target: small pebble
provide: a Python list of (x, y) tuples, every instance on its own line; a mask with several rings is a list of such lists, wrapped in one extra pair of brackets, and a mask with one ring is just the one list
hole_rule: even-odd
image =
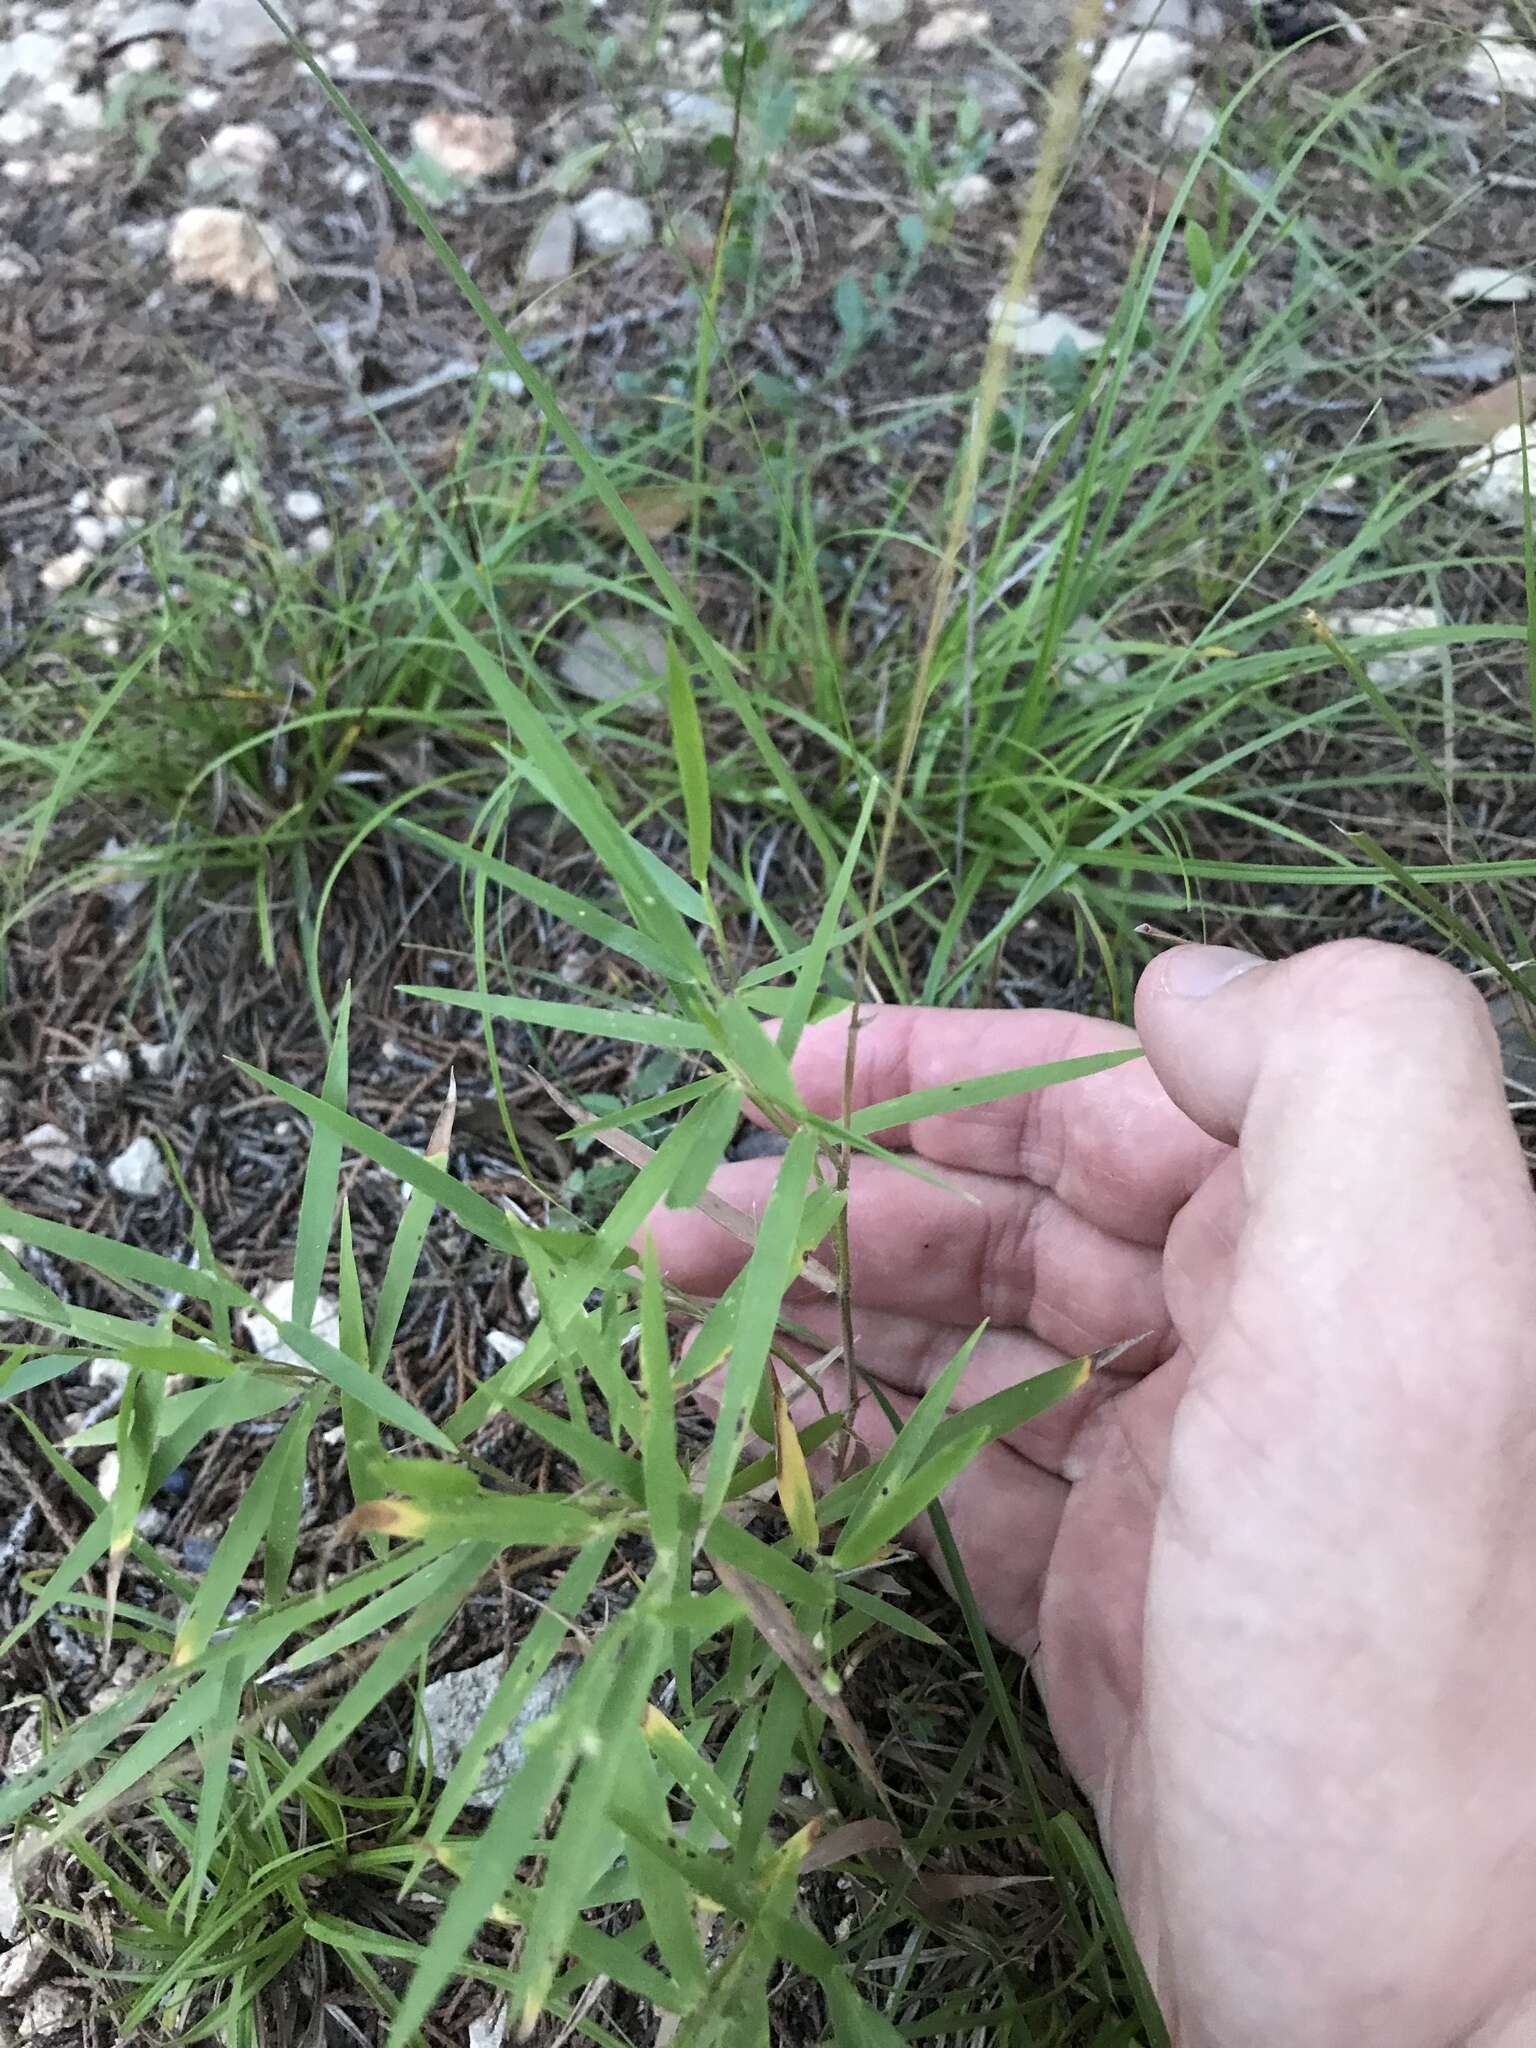
[(284, 509), (289, 518), (300, 524), (309, 525), (320, 519), (324, 511), (323, 501), (315, 491), (304, 488), (296, 488), (288, 492), (284, 500)]
[(162, 1195), (171, 1184), (160, 1149), (149, 1135), (140, 1135), (109, 1162), (106, 1171), (109, 1182), (117, 1191), (133, 1199), (151, 1199)]
[(40, 572), (39, 580), (46, 591), (56, 595), (71, 588), (81, 580), (91, 566), (93, 553), (82, 546), (57, 557), (46, 564)]
[(126, 1051), (116, 1046), (109, 1046), (77, 1069), (77, 1079), (87, 1087), (120, 1084), (131, 1078), (132, 1067), (130, 1058)]
[(150, 510), (150, 479), (142, 473), (124, 473), (108, 480), (102, 487), (100, 495), (100, 507), (104, 514), (125, 519), (143, 519)]
[(61, 1171), (69, 1171), (77, 1164), (82, 1156), (67, 1133), (56, 1124), (44, 1123), (34, 1128), (23, 1136), (21, 1143), (38, 1165)]

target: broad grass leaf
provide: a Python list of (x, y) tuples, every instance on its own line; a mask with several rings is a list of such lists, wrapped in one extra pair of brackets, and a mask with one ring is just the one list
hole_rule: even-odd
[(661, 1047), (681, 1053), (714, 1050), (714, 1038), (702, 1025), (672, 1015), (649, 1011), (604, 1009), (599, 1006), (506, 995), (484, 994), (474, 990), (426, 989), (402, 985), (400, 994), (489, 1016), (582, 1035)]
[(701, 722), (689, 675), (673, 641), (667, 648), (668, 706), (674, 752), (684, 804), (690, 874), (701, 891), (707, 889), (712, 847), (712, 811), (709, 774)]
[(770, 1194), (751, 1255), (743, 1272), (730, 1353), (722, 1378), (713, 1439), (700, 1512), (701, 1527), (707, 1531), (723, 1501), (740, 1454), (750, 1408), (767, 1363), (784, 1293), (802, 1257), (800, 1235), (814, 1153), (814, 1138), (803, 1129), (791, 1141)]
[(951, 1111), (975, 1108), (1104, 1071), (1143, 1057), (1139, 1046), (1109, 1052), (1025, 1067), (923, 1089), (870, 1106), (854, 1113), (847, 1128), (855, 1135), (861, 1137)]
[[(313, 1323), (331, 1237), (339, 1185), (342, 1150), (341, 1136), (330, 1126), (314, 1126), (305, 1169), (296, 1234), (293, 1273), (292, 1321), (308, 1329)], [(348, 983), (338, 1008), (321, 1091), (322, 1099), (333, 1108), (346, 1112), (348, 1080), (348, 1034), (352, 991)]]

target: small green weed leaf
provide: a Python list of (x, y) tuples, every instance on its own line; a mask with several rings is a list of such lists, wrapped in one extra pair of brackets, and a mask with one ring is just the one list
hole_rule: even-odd
[(265, 1535), (274, 1514), (294, 1514), (293, 1504), (282, 1497), (287, 1493), (301, 1495), (305, 1447), (324, 1393), (312, 1393), (289, 1419), (246, 1488), (178, 1633), (171, 1659), (172, 1668), (194, 1664), (217, 1629)]
[(680, 1164), (666, 1195), (666, 1206), (672, 1210), (690, 1208), (700, 1201), (730, 1142), (741, 1116), (742, 1092), (738, 1086), (722, 1079), (717, 1085), (719, 1091), (697, 1119), (694, 1143)]
[(712, 847), (711, 800), (703, 733), (691, 680), (674, 642), (669, 641), (667, 653), (668, 705), (674, 751), (684, 803), (690, 872), (696, 885), (707, 890)]
[[(304, 1176), (296, 1238), (293, 1273), (292, 1321), (308, 1329), (313, 1323), (330, 1242), (340, 1176), (342, 1141), (334, 1127), (315, 1125)], [(348, 1040), (351, 994), (349, 983), (338, 1007), (321, 1093), (325, 1103), (345, 1113), (347, 1096)]]
[(784, 1293), (802, 1256), (800, 1230), (810, 1188), (815, 1138), (803, 1129), (792, 1138), (769, 1197), (754, 1246), (743, 1273), (736, 1322), (722, 1385), (701, 1510), (701, 1528), (708, 1530), (722, 1504), (740, 1454), (748, 1414), (768, 1358)]
[(977, 1107), (1113, 1068), (1144, 1056), (1138, 1046), (1120, 1050), (1005, 1071), (967, 1081), (942, 1084), (870, 1106), (854, 1114), (847, 1128), (856, 1136), (864, 1136), (949, 1111)]
[(553, 1030), (569, 1030), (588, 1036), (663, 1047), (678, 1052), (710, 1050), (713, 1039), (702, 1025), (674, 1016), (649, 1011), (604, 1009), (598, 1006), (505, 995), (485, 995), (473, 990), (426, 989), (403, 986), (399, 993), (492, 1017), (500, 1017)]
[(1209, 291), (1214, 276), (1215, 266), (1214, 253), (1208, 232), (1200, 222), (1191, 217), (1184, 222), (1184, 239), (1191, 276), (1196, 287), (1202, 291)]

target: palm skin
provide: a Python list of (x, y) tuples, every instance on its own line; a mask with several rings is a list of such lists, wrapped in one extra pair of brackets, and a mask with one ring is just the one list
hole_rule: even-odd
[[(859, 1367), (907, 1407), (980, 1320), (989, 1321), (959, 1394), (962, 1404), (1073, 1355), (1146, 1336), (1071, 1400), (982, 1454), (944, 1500), (993, 1632), (1031, 1654), (1062, 1754), (1094, 1800), (1125, 1907), (1180, 2048), (1510, 2048), (1536, 2041), (1536, 1772), (1536, 1210), (1505, 1108), (1493, 1036), (1470, 985), (1410, 952), (1349, 942), (1267, 968), (1215, 949), (1187, 948), (1153, 964), (1137, 996), (1144, 1062), (882, 1136), (922, 1153), (954, 1191), (947, 1194), (877, 1161), (856, 1161), (849, 1208)], [(857, 1106), (950, 1079), (1129, 1043), (1122, 1028), (1054, 1013), (886, 1010), (865, 1015), (855, 1068)], [(716, 1292), (739, 1266), (742, 1248), (701, 1217), (660, 1213), (651, 1224), (671, 1278), (694, 1293)], [(846, 1025), (832, 1021), (802, 1041), (795, 1076), (812, 1110), (839, 1111)], [(743, 1208), (761, 1207), (777, 1167), (766, 1159), (724, 1168), (715, 1188)], [(797, 1287), (794, 1318), (832, 1345), (837, 1311)], [(887, 1426), (865, 1400), (856, 1427), (877, 1448)]]

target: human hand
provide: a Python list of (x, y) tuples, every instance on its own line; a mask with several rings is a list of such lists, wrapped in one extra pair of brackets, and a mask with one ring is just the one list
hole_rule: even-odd
[[(855, 1160), (849, 1210), (858, 1364), (905, 1410), (980, 1320), (990, 1319), (959, 1392), (962, 1404), (1076, 1354), (1152, 1334), (1070, 1400), (982, 1454), (944, 1499), (973, 1585), (994, 1632), (1030, 1651), (1062, 1753), (1095, 1802), (1126, 1910), (1180, 2048), (1516, 2048), (1536, 2041), (1536, 1776), (1536, 1208), (1503, 1102), (1497, 1050), (1479, 998), (1451, 971), (1400, 949), (1349, 941), (1269, 967), (1220, 949), (1182, 948), (1153, 963), (1137, 994), (1145, 1062), (881, 1136), (916, 1149), (961, 1193), (948, 1196), (880, 1161)], [(951, 1079), (1128, 1044), (1119, 1027), (1052, 1013), (948, 1013), (893, 1009), (865, 1013), (858, 1045), (855, 1106)], [(660, 1214), (651, 1225), (671, 1279), (694, 1293), (716, 1293), (739, 1266), (742, 1248), (697, 1215)], [(794, 1066), (809, 1107), (839, 1113), (846, 1025), (834, 1020), (806, 1035)], [(762, 1207), (777, 1161), (725, 1167), (715, 1189), (742, 1208)], [(796, 1290), (794, 1318), (835, 1345), (837, 1309)], [(875, 1403), (861, 1402), (856, 1427), (874, 1449), (889, 1438)]]

